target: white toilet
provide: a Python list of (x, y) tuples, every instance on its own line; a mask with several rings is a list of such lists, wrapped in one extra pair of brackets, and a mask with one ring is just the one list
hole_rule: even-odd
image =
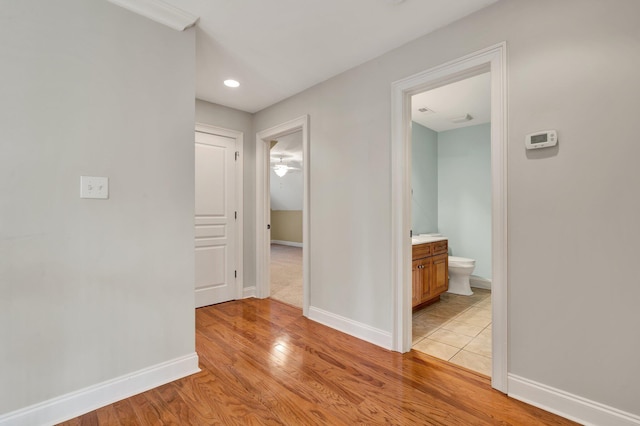
[[(449, 286), (448, 293), (470, 296), (474, 294), (471, 288), (469, 279), (475, 267), (475, 260), (461, 257), (449, 256), (448, 261)], [(429, 234), (420, 234), (420, 235), (436, 237), (443, 237), (443, 235), (438, 233), (431, 233)]]
[(470, 296), (468, 295), (473, 295), (470, 285), (469, 279), (475, 267), (475, 260), (461, 257), (449, 256), (448, 259), (449, 285), (448, 293)]

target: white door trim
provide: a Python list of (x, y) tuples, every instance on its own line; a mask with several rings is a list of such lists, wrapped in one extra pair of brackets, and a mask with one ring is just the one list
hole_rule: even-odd
[(304, 190), (303, 199), (303, 315), (308, 317), (309, 303), (310, 270), (309, 265), (310, 242), (309, 233), (309, 219), (310, 215), (309, 204), (310, 183), (309, 156), (309, 116), (306, 115), (256, 133), (256, 270), (256, 294), (258, 298), (267, 298), (270, 294), (269, 270), (270, 264), (270, 233), (268, 229), (270, 212), (270, 188), (269, 184), (270, 174), (270, 141), (297, 131), (302, 131), (303, 156), (303, 186)]
[(239, 157), (236, 163), (235, 173), (236, 185), (236, 207), (238, 214), (236, 222), (236, 232), (235, 251), (237, 276), (236, 279), (236, 299), (242, 299), (244, 283), (243, 276), (243, 225), (244, 221), (243, 206), (243, 196), (244, 192), (243, 188), (243, 132), (210, 125), (201, 123), (195, 123), (195, 131), (205, 133), (228, 137), (236, 139), (236, 146)]
[(504, 42), (392, 83), (392, 230), (392, 253), (393, 307), (393, 349), (402, 352), (408, 352), (412, 347), (411, 276), (411, 199), (410, 195), (411, 181), (411, 96), (415, 94), (489, 70), (491, 71), (491, 152), (492, 186), (492, 328), (492, 387), (507, 393), (507, 318), (507, 118), (506, 43)]

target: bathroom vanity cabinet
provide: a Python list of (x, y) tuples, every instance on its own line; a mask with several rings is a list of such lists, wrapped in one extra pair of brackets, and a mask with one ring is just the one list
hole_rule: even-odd
[(440, 294), (448, 290), (448, 243), (447, 240), (412, 245), (412, 281), (413, 289), (412, 304), (413, 308), (439, 300)]

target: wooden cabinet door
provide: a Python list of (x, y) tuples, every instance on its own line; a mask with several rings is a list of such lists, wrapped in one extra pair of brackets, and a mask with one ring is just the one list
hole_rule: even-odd
[(442, 293), (448, 290), (448, 269), (447, 240), (417, 245), (412, 246), (413, 261), (412, 262), (412, 306), (415, 307), (436, 298)]
[(440, 254), (432, 257), (432, 272), (431, 291), (434, 296), (444, 292), (448, 290), (448, 254)]
[(431, 297), (432, 269), (431, 258), (422, 258), (412, 262), (412, 287), (413, 292), (412, 297), (412, 306), (416, 306), (430, 299)]
[(432, 289), (431, 289), (433, 277), (432, 270), (432, 258), (425, 258), (420, 260), (419, 261), (419, 270), (421, 271), (420, 275), (422, 276), (422, 286), (421, 290), (419, 294), (419, 303), (422, 303), (432, 298)]
[(421, 303), (420, 298), (422, 293), (423, 283), (423, 277), (422, 270), (423, 269), (419, 268), (420, 264), (420, 260), (414, 260), (412, 263), (412, 307), (415, 307)]

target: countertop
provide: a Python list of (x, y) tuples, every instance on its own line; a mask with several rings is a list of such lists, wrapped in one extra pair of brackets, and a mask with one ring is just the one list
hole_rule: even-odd
[(412, 245), (422, 244), (435, 242), (438, 241), (442, 241), (447, 240), (447, 237), (439, 236), (440, 237), (430, 236), (425, 236), (420, 235), (412, 237)]

